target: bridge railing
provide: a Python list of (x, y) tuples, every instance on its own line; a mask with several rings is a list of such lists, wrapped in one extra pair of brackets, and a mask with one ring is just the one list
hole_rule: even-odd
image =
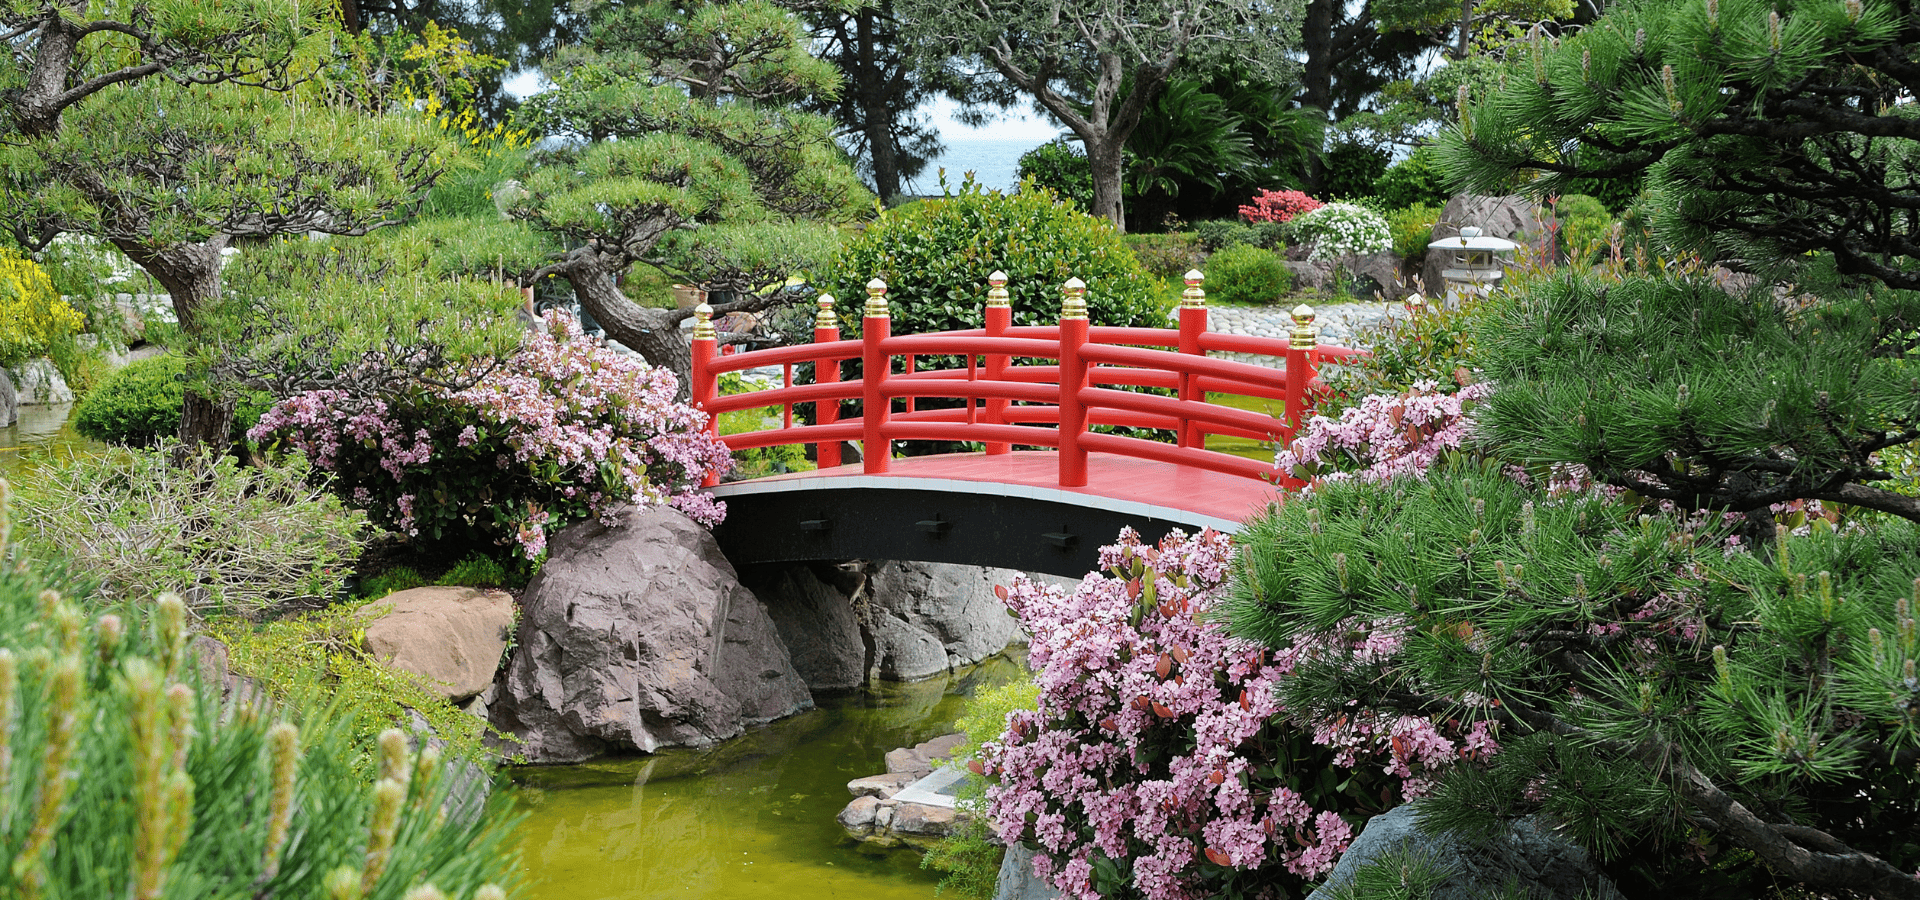
[[(914, 335), (893, 335), (884, 281), (869, 282), (860, 339), (841, 339), (832, 296), (820, 296), (812, 343), (720, 356), (710, 308), (698, 309), (693, 339), (692, 400), (712, 415), (708, 428), (716, 433), (720, 413), (778, 405), (783, 409), (780, 426), (721, 437), (731, 449), (812, 443), (821, 469), (841, 466), (841, 442), (860, 441), (865, 473), (888, 472), (892, 443), (900, 439), (983, 442), (989, 455), (1008, 454), (1015, 445), (1057, 448), (1060, 486), (1086, 486), (1088, 452), (1097, 451), (1168, 462), (1267, 480), (1283, 478), (1270, 464), (1204, 448), (1207, 434), (1290, 442), (1325, 387), (1317, 375), (1321, 362), (1347, 360), (1365, 352), (1317, 344), (1311, 308), (1297, 307), (1289, 338), (1272, 338), (1209, 332), (1201, 272), (1188, 272), (1176, 328), (1092, 326), (1086, 316), (1085, 285), (1076, 278), (1066, 282), (1058, 325), (1013, 326), (1005, 274), (991, 275), (983, 328)], [(782, 387), (725, 396), (717, 390), (722, 373), (774, 366), (784, 370)], [(1208, 391), (1265, 398), (1285, 404), (1282, 417), (1206, 403)], [(1174, 431), (1174, 444), (1088, 431), (1094, 425), (1146, 427)], [(1280, 356), (1284, 369), (1208, 357), (1214, 351)], [(920, 369), (924, 357), (965, 360), (950, 368)], [(919, 398), (960, 400), (960, 407), (920, 409)], [(815, 425), (795, 424), (794, 407), (812, 405)], [(841, 364), (857, 358), (862, 364), (859, 380), (844, 379)], [(860, 417), (841, 419), (841, 403), (861, 400)], [(814, 384), (795, 384), (795, 368), (811, 364)], [(1150, 387), (1173, 391), (1169, 397), (1115, 388)]]

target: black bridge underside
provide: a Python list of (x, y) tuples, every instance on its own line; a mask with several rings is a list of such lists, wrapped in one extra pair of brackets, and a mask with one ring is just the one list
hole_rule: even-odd
[(848, 484), (797, 489), (777, 483), (740, 482), (710, 489), (729, 506), (725, 520), (712, 531), (733, 565), (861, 558), (929, 561), (1009, 568), (1078, 578), (1099, 568), (1098, 548), (1113, 543), (1123, 527), (1132, 527), (1145, 541), (1154, 542), (1175, 528), (1192, 534), (1204, 528), (1233, 532), (1239, 524), (1187, 511), (1064, 491), (1030, 491), (1041, 496), (1009, 496), (990, 484), (963, 484), (951, 489), (911, 484), (912, 479), (833, 479)]

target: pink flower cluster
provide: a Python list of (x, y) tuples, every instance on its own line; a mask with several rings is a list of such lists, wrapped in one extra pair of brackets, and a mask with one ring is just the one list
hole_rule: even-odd
[(382, 524), (410, 534), (439, 534), (462, 525), (518, 545), (529, 559), (544, 551), (549, 527), (595, 516), (607, 522), (616, 505), (670, 503), (706, 525), (718, 522), (725, 508), (695, 488), (706, 471), (725, 472), (732, 463), (726, 447), (705, 432), (706, 414), (676, 400), (673, 374), (619, 354), (581, 333), (574, 319), (552, 312), (513, 356), (459, 391), (428, 387), (402, 396), (354, 397), (340, 391), (310, 391), (277, 403), (248, 434), (255, 441), (277, 441), (306, 453), (317, 469), (333, 472), (338, 490)]
[(1276, 191), (1263, 189), (1254, 196), (1250, 204), (1239, 207), (1239, 214), (1247, 223), (1286, 222), (1298, 216), (1322, 207), (1323, 203), (1301, 191), (1295, 190)]
[[(1016, 578), (1006, 600), (1032, 637), (1030, 658), (1039, 690), (1039, 709), (1013, 713), (1000, 739), (983, 744), (985, 768), (997, 781), (988, 790), (989, 812), (1001, 839), (1036, 846), (1035, 871), (1069, 897), (1139, 896), (1153, 900), (1198, 900), (1233, 888), (1252, 896), (1287, 880), (1297, 885), (1329, 870), (1353, 837), (1353, 825), (1333, 809), (1314, 809), (1333, 799), (1352, 811), (1392, 793), (1392, 776), (1424, 775), (1460, 753), (1423, 718), (1392, 724), (1377, 738), (1323, 728), (1320, 748), (1276, 706), (1275, 689), (1304, 649), (1276, 653), (1228, 634), (1208, 614), (1225, 580), (1231, 549), (1227, 537), (1211, 531), (1190, 538), (1175, 531), (1154, 548), (1129, 531), (1101, 554), (1106, 574), (1090, 574), (1073, 593)], [(1326, 766), (1369, 767), (1377, 756), (1379, 776), (1355, 772), (1349, 794), (1327, 795), (1321, 775)], [(1399, 649), (1394, 629), (1385, 628), (1373, 647), (1381, 653)]]
[(1422, 475), (1446, 452), (1459, 449), (1471, 434), (1472, 421), (1468, 408), (1491, 393), (1490, 384), (1469, 384), (1456, 393), (1440, 393), (1433, 382), (1423, 380), (1404, 395), (1379, 394), (1366, 396), (1360, 403), (1343, 411), (1338, 420), (1315, 415), (1288, 448), (1276, 452), (1276, 467), (1305, 481), (1356, 478), (1379, 481), (1402, 475)]

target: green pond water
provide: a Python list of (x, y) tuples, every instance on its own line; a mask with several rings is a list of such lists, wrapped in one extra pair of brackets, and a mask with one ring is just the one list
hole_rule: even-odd
[(870, 849), (849, 839), (834, 818), (850, 800), (846, 782), (885, 771), (884, 753), (950, 732), (966, 695), (1018, 676), (1023, 662), (1003, 655), (948, 677), (907, 684), (882, 684), (860, 695), (823, 699), (815, 710), (755, 729), (734, 740), (703, 750), (668, 750), (650, 756), (607, 758), (576, 766), (520, 768), (513, 773), (513, 790), (525, 815), (520, 845), (534, 900), (611, 900), (629, 898), (696, 898), (700, 900), (930, 900), (940, 875), (920, 868), (917, 851)]
[(75, 433), (68, 421), (73, 404), (20, 406), (18, 420), (14, 425), (0, 428), (0, 477), (13, 478), (50, 454), (71, 452), (84, 453), (97, 451), (102, 445)]

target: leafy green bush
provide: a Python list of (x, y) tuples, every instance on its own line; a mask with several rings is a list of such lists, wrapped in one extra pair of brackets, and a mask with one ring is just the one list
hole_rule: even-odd
[(1321, 197), (1348, 199), (1374, 195), (1376, 182), (1388, 169), (1390, 157), (1387, 151), (1381, 147), (1354, 141), (1342, 141), (1329, 148), (1322, 156), (1322, 175), (1320, 187), (1314, 194)]
[(1613, 222), (1612, 214), (1602, 202), (1590, 196), (1579, 194), (1561, 195), (1552, 205), (1552, 211), (1558, 225), (1560, 247), (1570, 262), (1579, 265), (1593, 262), (1606, 245)]
[(1237, 219), (1221, 219), (1197, 221), (1193, 227), (1203, 249), (1208, 252), (1215, 252), (1237, 244), (1251, 245), (1265, 249), (1278, 249), (1283, 246), (1289, 233), (1287, 223), (1277, 222), (1266, 222), (1250, 224)]
[(1292, 275), (1279, 255), (1271, 251), (1244, 244), (1237, 244), (1215, 253), (1206, 260), (1204, 286), (1209, 299), (1230, 303), (1273, 303), (1291, 289)]
[(1392, 235), (1383, 215), (1361, 204), (1340, 202), (1328, 204), (1303, 215), (1291, 222), (1296, 236), (1313, 244), (1311, 258), (1319, 260), (1371, 253), (1392, 248)]
[(45, 271), (34, 261), (5, 248), (0, 248), (0, 366), (10, 366), (47, 353), (51, 344), (80, 330), (84, 323), (82, 315), (62, 299)]
[(506, 568), (499, 561), (483, 555), (476, 554), (460, 561), (434, 581), (435, 584), (453, 586), (490, 587), (494, 588), (506, 586), (515, 583)]
[(1389, 213), (1387, 219), (1395, 253), (1403, 259), (1424, 254), (1431, 240), (1431, 232), (1439, 217), (1442, 209), (1422, 204), (1415, 205)]
[(1092, 206), (1092, 180), (1091, 169), (1083, 148), (1077, 142), (1060, 136), (1021, 155), (1018, 164), (1018, 176), (1023, 185), (1030, 179), (1035, 185), (1049, 190), (1059, 197), (1074, 203), (1083, 211)]
[(1388, 168), (1374, 183), (1373, 193), (1387, 206), (1395, 209), (1421, 205), (1443, 208), (1451, 197), (1443, 178), (1433, 164), (1433, 155), (1429, 149), (1422, 147), (1414, 151), (1410, 156)]
[(1062, 283), (1075, 276), (1086, 283), (1089, 318), (1098, 325), (1161, 324), (1168, 305), (1163, 286), (1141, 266), (1109, 223), (1061, 203), (1053, 192), (1029, 181), (1014, 195), (985, 191), (969, 179), (956, 193), (883, 212), (862, 235), (848, 244), (817, 284), (836, 297), (843, 321), (858, 323), (867, 296), (865, 285), (876, 276), (888, 284), (893, 334), (919, 333), (982, 326), (988, 275), (998, 269), (1008, 274), (1014, 324), (1046, 324), (1059, 320)]
[(1456, 308), (1429, 306), (1411, 318), (1393, 318), (1358, 330), (1354, 343), (1372, 349), (1373, 355), (1344, 365), (1323, 367), (1321, 376), (1333, 392), (1317, 406), (1315, 413), (1337, 419), (1343, 411), (1371, 394), (1405, 394), (1418, 382), (1433, 382), (1438, 393), (1453, 393), (1476, 380), (1475, 333), (1498, 301), (1466, 297)]
[[(75, 407), (72, 424), (80, 434), (110, 444), (147, 449), (175, 436), (180, 426), (186, 380), (186, 362), (182, 357), (166, 354), (133, 362), (104, 377)], [(244, 439), (245, 431), (256, 423), (267, 407), (264, 395), (250, 395), (240, 402), (233, 417), (232, 436), (237, 442)]]
[(396, 566), (380, 572), (360, 582), (357, 592), (360, 596), (371, 599), (379, 599), (397, 592), (427, 585), (432, 583), (415, 569), (408, 566)]
[(1125, 236), (1126, 243), (1143, 266), (1154, 275), (1172, 282), (1179, 282), (1187, 271), (1198, 268), (1201, 262), (1200, 239), (1193, 233), (1167, 233), (1163, 234), (1129, 234)]
[(46, 462), (18, 498), (22, 545), (40, 558), (67, 562), (80, 579), (97, 583), (101, 597), (144, 600), (166, 590), (180, 590), (194, 608), (255, 616), (280, 603), (327, 603), (338, 594), (360, 546), (365, 517), (347, 509), (325, 489), (310, 486), (308, 464), (296, 456), (275, 467), (239, 467), (231, 457), (203, 453), (182, 466), (172, 465), (165, 447), (155, 450), (132, 450)]
[(185, 361), (181, 357), (169, 354), (132, 362), (104, 380), (78, 403), (73, 414), (73, 427), (82, 435), (111, 444), (135, 447), (150, 447), (178, 432), (181, 418), (184, 392)]
[(121, 607), (93, 618), (24, 571), (0, 570), (0, 748), (0, 854), (0, 896), (25, 898), (316, 897), (391, 900), (451, 897), (502, 900), (517, 877), (511, 818), (497, 803), (477, 817), (443, 815), (455, 782), (439, 750), (410, 754), (399, 730), (382, 735), (378, 769), (372, 780), (355, 771), (344, 729), (317, 717), (300, 727), (268, 720), (259, 705), (223, 703), (217, 685), (201, 685), (187, 648), (186, 607), (170, 595), (156, 604)]

